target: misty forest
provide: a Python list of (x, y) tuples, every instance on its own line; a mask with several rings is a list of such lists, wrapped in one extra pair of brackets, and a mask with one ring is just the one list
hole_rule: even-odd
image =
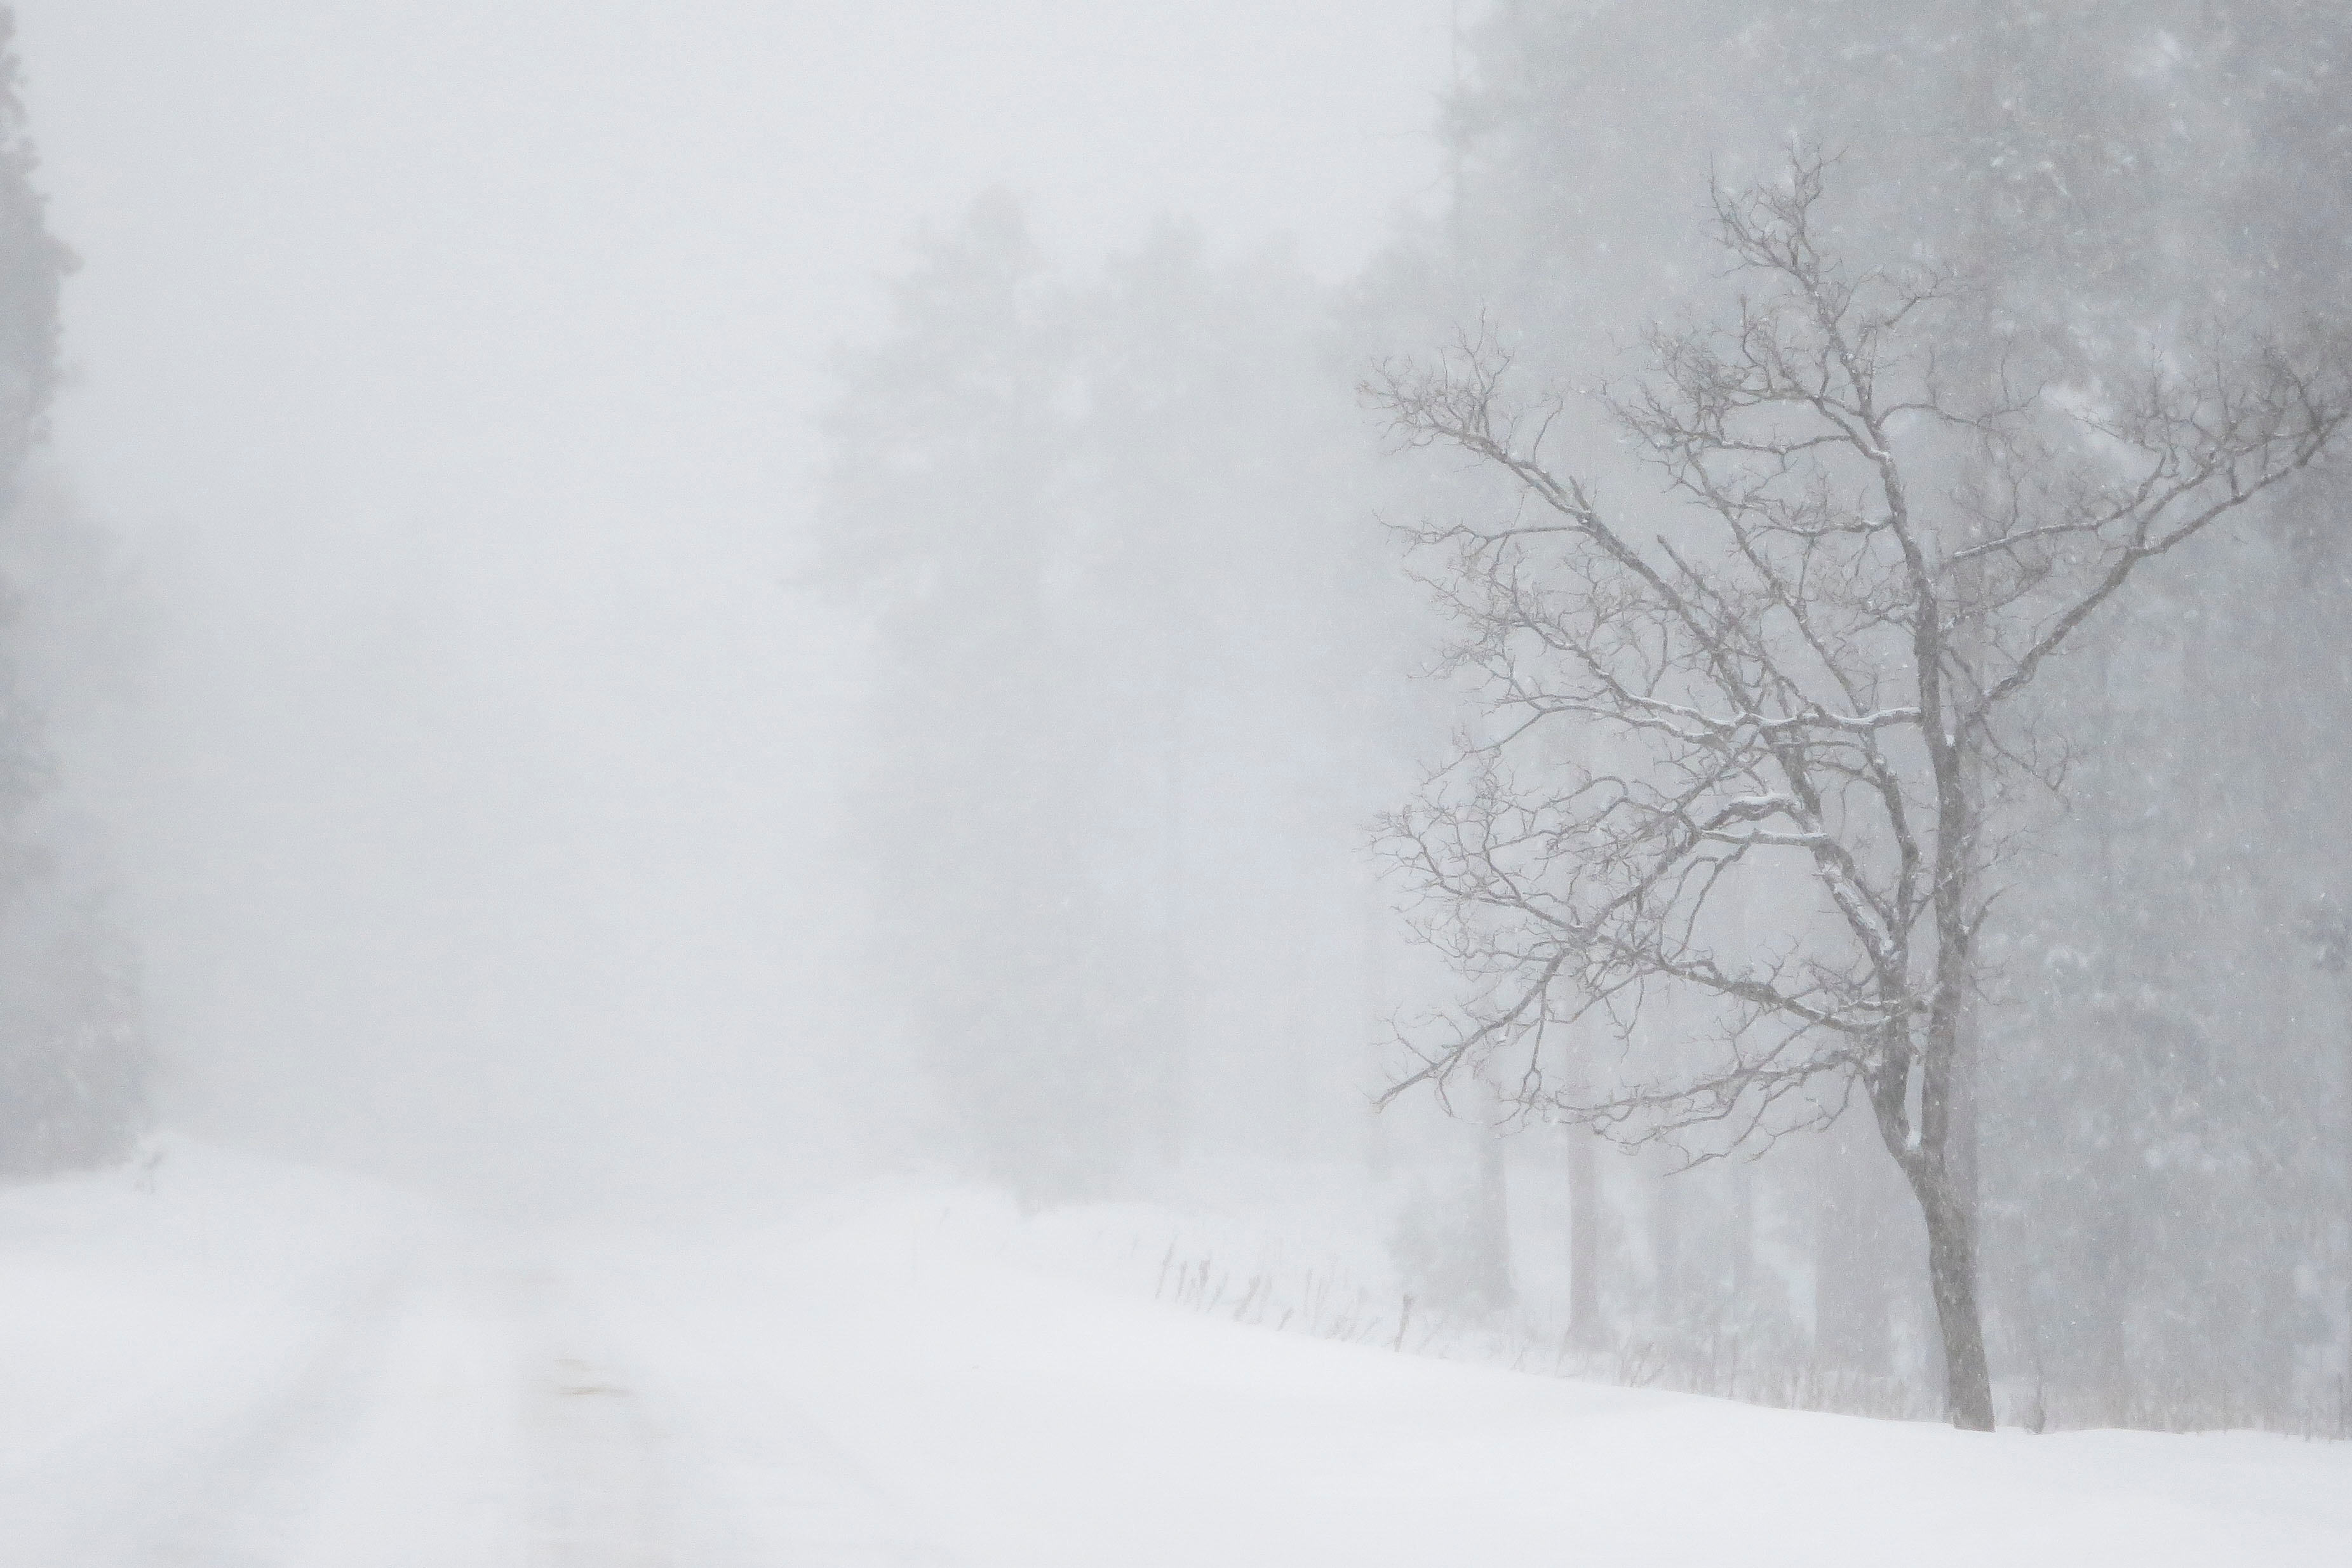
[(2319, 0), (1290, 0), (1262, 5), (883, 5), (19, 0), (0, 17), (0, 1552), (7, 1564), (1169, 1564), (2324, 1563), (2352, 1548), (2352, 10)]

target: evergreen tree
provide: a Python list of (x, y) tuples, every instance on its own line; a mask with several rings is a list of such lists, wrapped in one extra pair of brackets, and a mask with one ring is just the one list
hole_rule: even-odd
[(898, 319), (884, 341), (849, 355), (831, 423), (827, 574), (866, 610), (873, 647), (866, 704), (874, 763), (857, 798), (859, 852), (872, 873), (874, 936), (886, 972), (904, 976), (889, 1010), (932, 1071), (940, 1117), (976, 1166), (1040, 1200), (1131, 1188), (1188, 1161), (1245, 1154), (1288, 1159), (1357, 1110), (1364, 1017), (1357, 831), (1376, 797), (1363, 781), (1383, 661), (1381, 541), (1361, 525), (1368, 447), (1317, 287), (1276, 258), (1213, 263), (1193, 233), (1173, 225), (1082, 277), (1048, 270), (1008, 198), (995, 197), (929, 245), (897, 287)]
[(0, 1172), (38, 1172), (115, 1158), (143, 1124), (146, 1052), (131, 956), (106, 917), (90, 854), (59, 803), (42, 725), (48, 671), (42, 643), (68, 619), (47, 595), (99, 591), (99, 576), (89, 571), (89, 527), (56, 486), (35, 484), (29, 471), (58, 382), (60, 285), (76, 262), (47, 227), (44, 201), (32, 182), (37, 162), (20, 92), (13, 13), (0, 7)]

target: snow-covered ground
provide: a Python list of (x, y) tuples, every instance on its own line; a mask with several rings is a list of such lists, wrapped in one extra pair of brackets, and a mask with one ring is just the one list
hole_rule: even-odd
[(524, 1562), (515, 1457), (523, 1450), (513, 1368), (527, 1353), (499, 1270), (483, 1269), (430, 1212), (377, 1186), (169, 1142), (144, 1168), (0, 1190), (0, 1562), (12, 1568), (328, 1563), (484, 1564)]
[(155, 1167), (0, 1191), (0, 1563), (10, 1568), (563, 1564), (765, 1565), (966, 1564), (975, 1568), (1507, 1564), (2320, 1564), (2352, 1562), (2352, 1447), (2252, 1436), (1976, 1435), (1568, 1383), (1233, 1323), (1054, 1262), (1055, 1231), (971, 1197), (910, 1189), (830, 1200), (791, 1223), (514, 1238), (459, 1228), (380, 1188), (174, 1144)]

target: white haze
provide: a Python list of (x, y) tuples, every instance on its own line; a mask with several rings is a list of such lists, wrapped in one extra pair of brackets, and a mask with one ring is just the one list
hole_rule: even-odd
[(829, 345), (874, 328), (905, 236), (1002, 183), (1029, 201), (1049, 248), (1092, 256), (1181, 212), (1228, 249), (1286, 232), (1318, 276), (1349, 275), (1435, 174), (1427, 128), (1446, 58), (1439, 0), (1139, 5), (385, 0), (27, 0), (21, 42), (55, 227), (89, 258), (67, 298), (72, 388), (55, 421), (58, 458), (121, 541), (145, 621), (134, 703), (68, 734), (69, 762), (109, 823), (166, 1064), (165, 1118), (216, 1136), (523, 1202), (833, 1166), (847, 1149), (886, 1147), (902, 1092), (866, 1017), (888, 976), (860, 972), (855, 889), (833, 845), (841, 734), (856, 674), (855, 640), (793, 580)]
[(955, 1563), (960, 1568), (1410, 1568), (1585, 1559), (1674, 1568), (2352, 1563), (2352, 5), (2219, 0), (0, 0), (0, 1568)]

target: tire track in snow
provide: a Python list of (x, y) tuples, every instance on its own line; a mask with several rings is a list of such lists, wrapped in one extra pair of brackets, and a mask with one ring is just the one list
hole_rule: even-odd
[[(797, 1343), (778, 1367), (776, 1333), (759, 1291), (732, 1278), (674, 1280), (667, 1268), (602, 1266), (575, 1257), (536, 1279), (540, 1322), (557, 1324), (545, 1339), (577, 1358), (553, 1364), (579, 1393), (541, 1396), (551, 1505), (572, 1511), (559, 1530), (551, 1530), (547, 1568), (953, 1568), (960, 1559), (925, 1528), (922, 1502), (887, 1466), (864, 1463), (796, 1396), (788, 1371), (833, 1354), (821, 1338)], [(602, 1497), (577, 1478), (619, 1478)]]
[(529, 1423), (534, 1458), (533, 1568), (672, 1568), (656, 1433), (634, 1391), (608, 1370), (583, 1359), (564, 1356), (543, 1368), (529, 1392)]
[(318, 1336), (243, 1393), (247, 1400), (224, 1410), (171, 1414), (156, 1429), (119, 1432), (56, 1455), (33, 1472), (9, 1478), (19, 1502), (7, 1529), (23, 1545), (82, 1568), (262, 1568), (282, 1562), (298, 1522), (287, 1504), (317, 1473), (350, 1420), (351, 1392), (373, 1375), (404, 1281), (389, 1273), (346, 1303)]

